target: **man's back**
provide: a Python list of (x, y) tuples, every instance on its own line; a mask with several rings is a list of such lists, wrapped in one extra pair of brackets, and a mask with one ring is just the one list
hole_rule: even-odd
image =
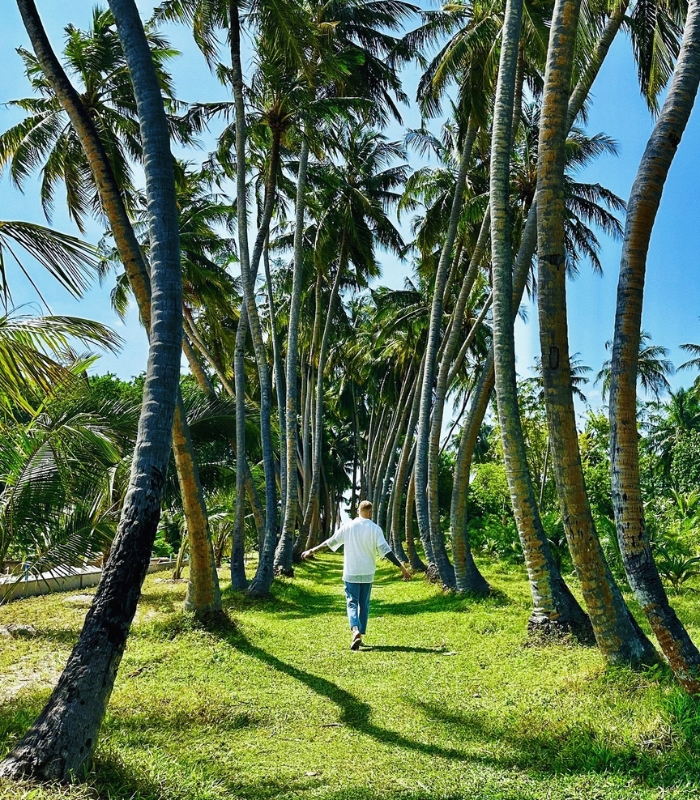
[(386, 541), (381, 528), (370, 519), (359, 517), (342, 526), (327, 542), (328, 546), (334, 551), (344, 544), (344, 565), (343, 580), (352, 583), (369, 583), (373, 581), (376, 568), (376, 560), (378, 556), (384, 556), (392, 550)]

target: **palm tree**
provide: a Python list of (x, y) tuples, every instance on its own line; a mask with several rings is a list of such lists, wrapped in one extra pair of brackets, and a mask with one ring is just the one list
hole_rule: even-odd
[(598, 645), (606, 659), (614, 663), (637, 663), (653, 654), (653, 647), (635, 625), (610, 572), (597, 536), (584, 485), (570, 380), (570, 370), (566, 307), (565, 197), (564, 176), (569, 109), (569, 96), (580, 7), (580, 0), (556, 0), (551, 26), (540, 123), (537, 184), (538, 302), (542, 366), (554, 474), (568, 541)]
[(640, 332), (647, 250), (666, 179), (692, 110), (700, 82), (700, 3), (690, 2), (679, 56), (670, 88), (643, 155), (631, 193), (624, 240), (618, 289), (610, 390), (611, 457), (613, 501), (620, 552), (629, 582), (676, 676), (687, 691), (693, 694), (700, 692), (700, 653), (670, 605), (651, 551), (651, 546), (644, 519), (644, 506), (640, 489), (636, 385), (641, 372), (637, 367), (643, 341)]
[(134, 0), (112, 0), (111, 4), (133, 82), (141, 126), (153, 248), (151, 279), (154, 290), (152, 304), (153, 320), (141, 418), (128, 491), (112, 551), (87, 619), (62, 675), (41, 715), (1, 764), (0, 773), (5, 777), (31, 776), (46, 780), (69, 780), (90, 758), (113, 685), (146, 573), (159, 516), (167, 464), (172, 444), (172, 432), (178, 388), (182, 342), (179, 237), (175, 188), (168, 126), (157, 75)]
[[(148, 269), (131, 222), (128, 209), (130, 187), (119, 183), (120, 167), (113, 164), (109, 154), (120, 150), (119, 135), (123, 126), (116, 126), (117, 135), (111, 135), (107, 125), (95, 123), (100, 117), (87, 107), (71, 83), (51, 47), (33, 2), (20, 0), (19, 5), (23, 20), (37, 55), (35, 73), (44, 75), (41, 84), (45, 93), (53, 92), (52, 104), (57, 105), (52, 118), (61, 123), (64, 114), (70, 122), (72, 149), (77, 151), (77, 162), (89, 170), (91, 178), (80, 185), (98, 189), (91, 207), (101, 208), (109, 222), (116, 245), (138, 304), (143, 324), (149, 333), (151, 316), (150, 304), (151, 288)], [(213, 554), (206, 521), (206, 510), (187, 427), (181, 397), (176, 405), (175, 423), (178, 428), (174, 441), (178, 470), (185, 499), (192, 558), (191, 581), (185, 605), (189, 609), (204, 613), (221, 609), (221, 603), (217, 577), (213, 564)], [(24, 163), (24, 152), (20, 143), (9, 138), (3, 159), (12, 158), (13, 165)], [(44, 155), (49, 163), (54, 158), (60, 159), (61, 150), (55, 148), (49, 152), (37, 151), (34, 156)], [(124, 102), (120, 94), (114, 104), (119, 109)], [(71, 212), (79, 218), (79, 205)], [(67, 188), (73, 178), (69, 170)], [(84, 49), (91, 50), (90, 39)], [(106, 121), (113, 116), (105, 113)], [(27, 163), (37, 165), (36, 159)], [(161, 74), (158, 85), (164, 82)], [(136, 108), (133, 100), (130, 108)]]
[[(20, 187), (39, 162), (44, 162), (41, 178), (41, 200), (48, 218), (53, 210), (58, 183), (64, 183), (69, 215), (82, 231), (86, 216), (103, 213), (95, 188), (95, 179), (74, 125), (68, 124), (67, 113), (55, 88), (38, 56), (23, 49), (19, 49), (35, 96), (9, 102), (25, 113), (24, 119), (0, 135), (0, 164), (10, 164), (10, 177)], [(133, 162), (142, 160), (142, 149), (134, 95), (123, 51), (118, 38), (112, 14), (109, 10), (94, 8), (90, 28), (84, 32), (71, 25), (66, 27), (66, 69), (79, 82), (81, 100), (101, 140), (128, 210), (132, 209)], [(181, 144), (189, 140), (189, 134), (173, 115), (180, 107), (175, 98), (172, 82), (165, 68), (167, 63), (176, 53), (157, 31), (149, 28), (148, 37), (168, 112), (170, 132)]]

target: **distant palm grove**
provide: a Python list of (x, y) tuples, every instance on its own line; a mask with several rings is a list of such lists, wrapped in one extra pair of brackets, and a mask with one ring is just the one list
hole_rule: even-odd
[[(13, 581), (54, 570), (101, 563), (103, 575), (79, 637), (41, 714), (1, 753), (0, 776), (7, 780), (63, 781), (80, 775), (91, 761), (152, 556), (171, 557), (176, 578), (187, 575), (184, 610), (205, 627), (265, 599), (303, 572), (301, 553), (325, 540), (367, 498), (397, 558), (445, 592), (479, 598), (493, 591), (481, 565), (492, 559), (526, 574), (532, 608), (523, 638), (555, 648), (573, 641), (597, 648), (604, 666), (668, 669), (688, 695), (700, 695), (700, 652), (672, 604), (700, 576), (700, 377), (700, 344), (656, 341), (641, 327), (647, 252), (666, 179), (693, 107), (700, 80), (700, 0), (459, 0), (434, 9), (401, 0), (165, 0), (156, 7), (123, 0), (96, 7), (85, 30), (68, 23), (60, 40), (43, 28), (41, 0), (16, 0), (30, 46), (4, 41), (4, 58), (23, 59), (27, 94), (10, 102), (16, 122), (0, 132), (0, 171), (17, 188), (39, 192), (47, 224), (0, 220), (0, 402), (0, 573), (0, 606)], [(585, 128), (597, 77), (617, 37), (631, 47), (653, 126), (628, 198), (585, 180), (585, 167), (618, 149), (611, 137)], [(100, 373), (98, 352), (119, 351), (122, 340), (109, 327), (77, 316), (35, 315), (13, 305), (10, 263), (38, 289), (56, 281), (78, 299), (99, 279), (118, 317), (136, 307), (150, 347), (142, 376), (129, 382)], [(603, 268), (620, 279), (607, 363), (587, 365), (568, 343), (568, 277)], [(230, 99), (182, 103), (169, 69), (174, 58), (204, 59)], [(541, 350), (535, 364), (516, 363), (515, 320), (528, 296), (536, 308)], [(401, 290), (381, 286), (382, 260), (403, 261), (408, 276)], [(419, 108), (423, 125), (390, 139), (409, 103)], [(621, 264), (601, 264), (601, 237), (621, 239)], [(175, 24), (189, 29), (193, 47), (182, 57), (167, 39)], [(52, 230), (51, 213), (66, 208), (75, 233)], [(400, 81), (409, 69), (420, 74), (417, 97), (408, 97)], [(664, 345), (682, 345), (688, 360), (674, 366)], [(671, 389), (675, 368), (687, 370), (687, 388)], [(602, 392), (603, 408), (586, 404), (593, 385)], [(104, 234), (93, 244), (81, 237), (97, 224)], [(221, 575), (232, 584), (222, 604)]]

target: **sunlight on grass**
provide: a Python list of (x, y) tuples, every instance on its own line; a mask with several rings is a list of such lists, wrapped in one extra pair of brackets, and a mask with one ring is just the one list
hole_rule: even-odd
[[(0, 783), (0, 798), (133, 798), (137, 800), (309, 797), (339, 800), (462, 798), (490, 800), (692, 798), (700, 786), (700, 707), (681, 693), (662, 666), (644, 672), (604, 669), (597, 650), (570, 643), (534, 647), (525, 637), (529, 605), (527, 586), (520, 569), (502, 564), (482, 564), (497, 593), (483, 600), (446, 595), (420, 579), (403, 585), (389, 568), (379, 569), (365, 651), (350, 652), (338, 556), (326, 556), (298, 568), (296, 579), (277, 582), (272, 599), (257, 603), (226, 591), (229, 620), (206, 630), (180, 611), (185, 586), (149, 576), (98, 746), (95, 765), (82, 784), (66, 788), (42, 789)], [(22, 621), (37, 628), (35, 639), (0, 639), (0, 754), (8, 750), (40, 710), (80, 628), (87, 605), (84, 598), (56, 595), (25, 600), (0, 608), (0, 624)], [(697, 638), (700, 620), (693, 597), (682, 595), (677, 606)]]

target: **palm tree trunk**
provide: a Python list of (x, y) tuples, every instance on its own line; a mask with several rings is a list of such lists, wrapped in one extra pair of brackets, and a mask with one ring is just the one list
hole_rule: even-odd
[[(415, 541), (413, 520), (415, 507), (415, 469), (412, 468), (408, 483), (405, 516), (405, 531), (406, 549), (411, 570), (425, 572), (427, 568), (418, 555)], [(427, 554), (426, 559), (430, 560)]]
[[(261, 439), (265, 477), (265, 536), (256, 571), (248, 589), (249, 596), (262, 597), (268, 595), (274, 576), (274, 559), (277, 540), (277, 468), (273, 448), (271, 418), (272, 414), (272, 389), (266, 349), (262, 333), (262, 328), (257, 310), (254, 285), (259, 263), (268, 233), (274, 205), (275, 183), (279, 160), (279, 143), (274, 136), (270, 170), (271, 178), (271, 185), (268, 190), (263, 215), (257, 235), (248, 279), (244, 280), (244, 297), (247, 309), (247, 317), (253, 341), (260, 381), (260, 409)], [(247, 294), (245, 288), (246, 284), (248, 288)]]
[(540, 126), (537, 185), (538, 253), (538, 304), (540, 324), (541, 361), (554, 473), (567, 539), (598, 645), (605, 659), (611, 663), (634, 664), (650, 657), (653, 647), (633, 625), (631, 617), (607, 564), (596, 532), (587, 498), (581, 463), (572, 393), (566, 312), (566, 257), (564, 236), (565, 200), (564, 186), (565, 148), (568, 129), (568, 103), (580, 0), (557, 0), (551, 25)]
[(273, 351), (274, 370), (280, 431), (280, 471), (281, 507), (284, 511), (286, 506), (287, 488), (287, 455), (285, 402), (286, 394), (280, 337), (275, 322), (276, 317), (269, 257), (269, 235), (264, 245), (263, 260), (270, 319), (270, 329)]
[(4, 777), (66, 781), (80, 772), (90, 759), (114, 683), (147, 570), (158, 521), (172, 439), (172, 433), (179, 379), (182, 344), (181, 286), (178, 217), (168, 130), (160, 89), (141, 21), (133, 0), (112, 0), (111, 5), (133, 82), (142, 134), (152, 252), (152, 324), (142, 410), (128, 489), (116, 537), (94, 601), (61, 678), (38, 719), (2, 763), (0, 771)]
[(611, 365), (610, 407), (612, 486), (618, 541), (628, 580), (672, 669), (685, 689), (692, 694), (700, 693), (700, 653), (671, 606), (654, 562), (644, 518), (644, 506), (640, 488), (636, 385), (644, 286), (648, 247), (666, 179), (692, 110), (700, 81), (700, 3), (696, 0), (689, 2), (682, 45), (670, 88), (643, 155), (631, 193), (628, 207), (617, 296), (616, 320)]
[(392, 480), (394, 476), (394, 470), (397, 460), (399, 442), (408, 422), (413, 405), (413, 398), (418, 392), (418, 385), (416, 380), (410, 380), (410, 374), (406, 380), (406, 384), (410, 382), (411, 388), (408, 397), (404, 398), (403, 409), (397, 423), (388, 451), (388, 456), (381, 484), (382, 488), (380, 494), (377, 518), (377, 524), (384, 530), (387, 516), (387, 507), (391, 508), (390, 499), (390, 489)]
[(539, 498), (539, 507), (542, 507), (547, 478), (548, 468), (551, 449), (551, 444), (549, 436), (547, 436), (547, 440), (544, 461), (541, 479), (541, 482)]
[(302, 389), (303, 407), (304, 411), (302, 419), (302, 464), (303, 488), (301, 505), (305, 508), (309, 495), (311, 484), (311, 467), (312, 457), (310, 421), (311, 413), (311, 402), (313, 394), (313, 374), (310, 362), (303, 373)]
[(236, 494), (235, 515), (230, 566), (231, 582), (233, 590), (242, 591), (248, 588), (248, 582), (245, 571), (244, 555), (245, 507), (245, 470), (247, 466), (246, 449), (245, 412), (245, 348), (247, 329), (247, 313), (242, 305), (236, 334), (234, 354), (234, 369), (236, 416)]
[(528, 465), (521, 423), (517, 392), (513, 319), (513, 274), (510, 236), (509, 203), (509, 183), (511, 136), (514, 105), (515, 84), (523, 0), (508, 0), (504, 25), (492, 133), (490, 189), (493, 292), (493, 329), (495, 378), (498, 412), (507, 478), (519, 535), (522, 543), (535, 605), (529, 621), (529, 629), (552, 634), (571, 629), (571, 621), (566, 615), (566, 609), (557, 597), (560, 581), (540, 518)]
[[(421, 361), (415, 381), (416, 386), (413, 397), (410, 416), (399, 460), (393, 488), (392, 505), (392, 524), (390, 529), (391, 539), (396, 545), (395, 550), (397, 557), (401, 557), (398, 549), (401, 544), (400, 525), (400, 513), (403, 494), (405, 489), (411, 452), (413, 445), (414, 434), (418, 419), (420, 399), (420, 384), (422, 375), (423, 361)], [(400, 550), (404, 551), (402, 545)]]
[[(236, 179), (237, 193), (237, 217), (240, 266), (247, 320), (254, 348), (260, 385), (260, 428), (265, 476), (265, 542), (255, 576), (249, 588), (249, 593), (254, 596), (265, 596), (269, 591), (273, 577), (273, 560), (277, 534), (277, 507), (276, 474), (271, 425), (271, 384), (266, 350), (255, 297), (255, 283), (259, 262), (267, 235), (275, 199), (274, 188), (278, 171), (279, 137), (272, 137), (278, 144), (272, 148), (269, 183), (266, 191), (265, 206), (255, 241), (252, 260), (249, 253), (247, 222), (246, 159), (246, 127), (243, 76), (241, 59), (239, 10), (236, 0), (229, 3), (229, 39), (232, 66), (231, 70), (235, 112), (235, 139), (237, 171)], [(236, 384), (237, 402), (242, 403), (242, 387)]]
[[(378, 417), (375, 413), (374, 426), (370, 420), (369, 435), (369, 443), (367, 456), (365, 474), (366, 484), (366, 497), (371, 500), (374, 494), (374, 480), (376, 455), (381, 443), (381, 432), (383, 431), (385, 419), (388, 411), (386, 405), (382, 405), (382, 410)], [(381, 397), (381, 387), (378, 395)]]
[(314, 429), (314, 447), (312, 467), (312, 476), (310, 493), (304, 513), (300, 536), (304, 541), (313, 515), (318, 508), (322, 453), (323, 429), (323, 398), (324, 376), (335, 307), (339, 292), (341, 282), (346, 270), (348, 261), (348, 244), (344, 235), (341, 244), (337, 271), (332, 287), (327, 309), (327, 314), (321, 341), (316, 381), (316, 395)]
[[(189, 541), (190, 559), (190, 572), (184, 608), (199, 615), (221, 611), (222, 605), (213, 547), (197, 462), (192, 456), (194, 450), (180, 392), (178, 388), (172, 443), (180, 492), (182, 496)], [(185, 498), (195, 498), (197, 502), (192, 502)], [(190, 532), (190, 528), (198, 534), (193, 536)]]
[[(75, 129), (93, 174), (103, 210), (110, 224), (117, 248), (138, 305), (141, 318), (149, 338), (151, 326), (151, 282), (147, 265), (130, 220), (107, 154), (91, 117), (52, 49), (33, 0), (18, 0), (18, 5), (33, 48), (47, 79)], [(179, 428), (174, 433), (174, 439), (178, 444), (175, 456), (191, 548), (197, 555), (190, 571), (190, 579), (193, 585), (188, 591), (186, 607), (198, 613), (205, 614), (221, 610), (220, 593), (213, 555), (205, 505), (181, 396), (178, 389), (178, 410), (173, 423)], [(209, 602), (199, 608), (196, 604), (198, 598), (211, 598)]]
[[(464, 139), (458, 175), (456, 181), (449, 223), (436, 274), (428, 332), (416, 447), (415, 481), (416, 485), (416, 508), (420, 534), (427, 556), (431, 545), (425, 546), (430, 539), (430, 525), (428, 501), (428, 457), (433, 386), (443, 309), (444, 289), (455, 240), (473, 142), (476, 135), (476, 126), (470, 126)], [(436, 566), (443, 584), (449, 587), (455, 587), (454, 571), (442, 542), (438, 539), (434, 553)]]
[[(428, 500), (430, 536), (434, 548), (444, 550), (444, 537), (440, 524), (438, 495), (439, 447), (445, 403), (452, 374), (451, 366), (458, 341), (462, 331), (462, 322), (467, 301), (477, 276), (488, 243), (490, 213), (487, 209), (474, 250), (452, 316), (452, 325), (444, 347), (438, 373), (432, 415), (428, 454)], [(472, 331), (472, 335), (468, 336), (463, 348), (465, 352), (469, 346), (478, 327), (477, 323)]]
[(186, 334), (190, 339), (192, 343), (202, 355), (213, 370), (219, 379), (223, 388), (230, 397), (235, 398), (235, 392), (224, 371), (223, 367), (206, 346), (198, 332), (196, 325), (189, 310), (185, 307), (183, 310), (183, 323)]
[[(286, 370), (286, 421), (287, 483), (286, 496), (291, 499), (297, 492), (298, 393), (298, 343), (303, 282), (303, 241), (307, 168), (309, 152), (308, 138), (303, 136), (299, 160), (296, 201), (296, 216), (294, 238), (294, 255), (293, 282), (289, 316)], [(293, 574), (291, 550), (294, 544), (294, 535), (297, 519), (296, 504), (290, 501), (284, 507), (284, 519), (281, 538), (275, 554), (274, 567), (277, 572), (288, 575)]]

